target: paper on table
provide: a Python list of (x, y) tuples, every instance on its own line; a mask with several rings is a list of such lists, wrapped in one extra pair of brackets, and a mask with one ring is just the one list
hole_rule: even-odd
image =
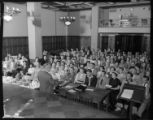
[(107, 84), (107, 85), (104, 86), (110, 88), (113, 86)]
[(76, 91), (72, 89), (70, 90), (68, 90), (68, 92), (73, 93), (77, 92)]
[(122, 93), (121, 97), (129, 99), (131, 99), (134, 91), (129, 89), (124, 89), (123, 93)]
[(90, 88), (85, 89), (88, 91), (94, 91), (94, 89)]
[(65, 88), (69, 88), (67, 89), (72, 88), (74, 87), (70, 85), (69, 85), (65, 86)]

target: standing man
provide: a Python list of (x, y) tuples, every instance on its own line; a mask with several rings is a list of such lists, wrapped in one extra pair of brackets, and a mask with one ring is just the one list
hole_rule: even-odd
[(41, 92), (50, 93), (50, 92), (53, 93), (54, 89), (54, 81), (52, 77), (49, 73), (50, 69), (51, 69), (51, 65), (46, 63), (47, 64), (44, 64), (42, 69), (43, 70), (39, 71), (38, 75), (38, 79), (40, 83), (40, 88), (39, 88)]

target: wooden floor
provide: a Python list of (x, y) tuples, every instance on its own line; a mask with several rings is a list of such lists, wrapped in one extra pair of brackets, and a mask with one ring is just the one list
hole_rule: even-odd
[(98, 109), (91, 106), (87, 105), (63, 98), (57, 95), (48, 95), (40, 93), (38, 90), (34, 90), (21, 87), (20, 87), (16, 85), (7, 84), (3, 84), (3, 98), (4, 100), (8, 99), (8, 102), (5, 103), (5, 108), (6, 114), (11, 115), (15, 115), (18, 111), (18, 115), (25, 118), (119, 118), (119, 117), (113, 114), (105, 112), (106, 111), (98, 110)]

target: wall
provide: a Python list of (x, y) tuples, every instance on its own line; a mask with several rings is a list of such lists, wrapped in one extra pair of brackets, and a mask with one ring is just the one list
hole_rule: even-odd
[(56, 36), (60, 36), (64, 35), (65, 37), (66, 33), (66, 29), (67, 31), (65, 24), (62, 22), (61, 22), (59, 18), (62, 16), (67, 16), (67, 13), (65, 12), (57, 12), (55, 13), (56, 17), (56, 21), (55, 26), (56, 24), (55, 29), (55, 34)]
[(69, 35), (73, 36), (74, 35), (87, 36), (91, 36), (91, 19), (92, 21), (91, 16), (92, 18), (91, 13), (92, 13), (91, 10), (86, 10), (84, 11), (70, 12), (71, 17), (72, 16), (75, 16), (76, 17), (76, 21), (69, 26), (69, 30), (67, 31), (69, 31)]
[[(20, 9), (21, 9), (22, 12), (19, 14), (13, 17), (14, 19), (12, 21), (8, 22), (5, 21), (3, 25), (3, 36), (6, 37), (13, 37), (28, 36), (27, 19), (27, 8), (26, 4), (22, 4), (10, 3), (5, 2), (4, 5), (5, 10), (7, 5), (10, 7), (16, 7)], [(67, 13), (65, 12), (56, 12), (55, 14), (55, 11), (44, 9), (42, 9), (41, 19), (42, 25), (42, 35), (45, 36), (53, 36), (58, 35), (56, 36), (66, 35), (66, 29), (64, 24), (60, 21), (59, 22), (59, 17), (67, 15)]]
[(68, 29), (68, 35), (75, 38), (77, 36), (79, 36), (80, 46), (85, 47), (91, 46), (91, 29), (92, 11), (90, 10), (86, 10), (82, 11), (70, 12), (69, 15), (74, 16), (76, 17), (76, 21), (71, 24)]
[(41, 14), (42, 12), (41, 16), (42, 22), (41, 20), (42, 24), (41, 22), (42, 26), (42, 35), (45, 36), (54, 36), (55, 34), (55, 20), (56, 22), (55, 16), (55, 12), (50, 10), (44, 9), (42, 9)]
[(13, 20), (9, 22), (3, 21), (4, 22), (3, 25), (3, 36), (6, 37), (14, 37), (12, 36), (17, 37), (29, 36), (28, 35), (27, 25), (26, 10), (26, 4), (19, 4), (9, 3), (5, 2), (4, 5), (4, 10), (5, 10), (7, 5), (10, 7), (16, 7), (20, 9), (21, 9), (22, 12), (19, 14), (13, 17)]

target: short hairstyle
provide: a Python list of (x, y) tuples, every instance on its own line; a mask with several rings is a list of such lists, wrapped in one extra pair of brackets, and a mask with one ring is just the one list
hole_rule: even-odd
[(119, 67), (119, 70), (120, 68), (123, 72), (124, 68), (123, 67)]
[(85, 69), (82, 67), (78, 68), (81, 69), (85, 72)]
[(142, 77), (147, 79), (147, 81), (149, 81), (149, 77), (145, 75)]
[(133, 76), (133, 74), (131, 72), (127, 72), (128, 75), (129, 73), (132, 78)]
[(117, 76), (118, 74), (115, 72), (111, 72)]
[(95, 63), (90, 63), (93, 65), (95, 65)]
[(103, 70), (102, 73), (103, 71), (105, 75), (106, 73), (107, 72)]
[(87, 72), (93, 73), (92, 72), (92, 70), (91, 69), (87, 69), (86, 73)]

